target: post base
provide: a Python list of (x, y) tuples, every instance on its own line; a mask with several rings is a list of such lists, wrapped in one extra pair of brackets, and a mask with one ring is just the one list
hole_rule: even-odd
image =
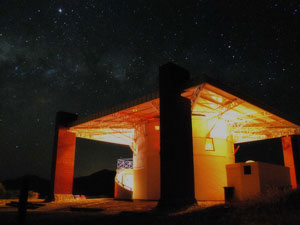
[(74, 201), (75, 200), (74, 196), (71, 194), (54, 194), (54, 200), (55, 202), (59, 202)]

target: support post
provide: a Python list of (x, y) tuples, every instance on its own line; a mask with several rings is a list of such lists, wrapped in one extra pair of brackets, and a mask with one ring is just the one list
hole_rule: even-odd
[(54, 139), (53, 154), (52, 159), (51, 182), (51, 187), (50, 200), (68, 200), (73, 199), (72, 190), (73, 192), (73, 185), (74, 165), (75, 155), (76, 135), (68, 131), (67, 124), (77, 119), (77, 115), (60, 111), (56, 115), (55, 134)]
[(159, 82), (160, 104), (160, 139), (161, 146), (160, 153), (161, 175), (161, 196), (158, 205), (159, 208), (183, 208), (191, 205), (196, 204), (194, 188), (194, 177), (193, 154), (192, 126), (191, 117), (191, 105), (190, 100), (181, 96), (183, 89), (183, 85), (189, 78), (189, 72), (186, 70), (172, 63), (168, 63), (159, 68)]
[(291, 184), (293, 189), (299, 187), (300, 183), (300, 169), (299, 152), (297, 140), (300, 137), (294, 136), (286, 136), (282, 138), (283, 156), (284, 160), (284, 164), (285, 166), (290, 168), (290, 170)]
[(21, 184), (19, 199), (18, 214), (18, 224), (21, 225), (26, 225), (26, 216), (27, 210), (28, 198), (29, 180), (29, 178), (25, 177), (24, 177)]

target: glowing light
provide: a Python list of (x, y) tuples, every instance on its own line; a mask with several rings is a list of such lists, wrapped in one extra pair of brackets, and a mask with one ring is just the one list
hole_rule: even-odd
[[(197, 116), (208, 120), (208, 132), (202, 136), (217, 139), (231, 139), (235, 143), (242, 143), (250, 141), (294, 135), (300, 134), (300, 127), (286, 120), (268, 112), (256, 106), (207, 83), (205, 85), (199, 85), (186, 90), (182, 95), (190, 100), (195, 101), (193, 107), (193, 116)], [(91, 120), (85, 121), (69, 128), (69, 132), (75, 132), (77, 137), (127, 145), (131, 146), (135, 137), (141, 135), (139, 130), (136, 130), (136, 126), (145, 122), (153, 118), (159, 118), (159, 98), (151, 99), (146, 98), (144, 100), (138, 100), (136, 105), (129, 104), (127, 109), (126, 104), (121, 107), (119, 112), (117, 107), (111, 109), (112, 114), (106, 114), (110, 111), (103, 113), (99, 113), (99, 117)], [(160, 129), (158, 125), (151, 128), (158, 134)], [(132, 146), (133, 151), (136, 152), (135, 147)], [(65, 10), (61, 7), (63, 14)], [(195, 91), (199, 89), (201, 92)]]
[(213, 140), (212, 138), (207, 138), (205, 144), (205, 150), (208, 151), (214, 151), (215, 150)]
[(213, 128), (210, 134), (211, 137), (215, 138), (219, 138), (226, 139), (228, 135), (228, 126), (226, 122), (222, 120), (217, 120), (217, 122), (212, 121), (211, 126), (213, 126)]
[(213, 99), (218, 102), (221, 103), (222, 103), (222, 97), (218, 96), (212, 96), (212, 100)]
[(256, 161), (252, 160), (247, 160), (246, 163), (254, 163)]

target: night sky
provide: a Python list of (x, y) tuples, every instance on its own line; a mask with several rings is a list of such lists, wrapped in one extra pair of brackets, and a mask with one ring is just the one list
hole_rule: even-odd
[[(157, 89), (158, 66), (170, 61), (188, 69), (194, 78), (206, 74), (294, 117), (299, 117), (300, 103), (299, 99), (300, 91), (300, 1), (242, 0), (233, 1), (191, 0), (127, 0), (68, 0), (64, 1), (38, 0), (0, 0), (0, 169), (0, 179), (14, 178), (26, 174), (35, 174), (49, 179), (54, 130), (55, 113), (60, 110), (79, 114), (80, 118), (114, 105), (122, 103), (153, 91)], [(113, 169), (117, 158), (131, 156), (130, 149), (114, 145), (104, 144), (79, 140), (76, 155), (76, 165), (75, 176), (86, 175), (104, 168)]]

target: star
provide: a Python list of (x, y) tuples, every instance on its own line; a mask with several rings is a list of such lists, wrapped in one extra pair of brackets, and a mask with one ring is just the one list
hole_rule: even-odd
[[(13, 1), (6, 0), (6, 7), (0, 7), (0, 21), (4, 21), (0, 31), (0, 120), (1, 124), (0, 135), (0, 159), (14, 166), (14, 154), (6, 154), (10, 151), (16, 151), (16, 145), (21, 149), (26, 149), (28, 155), (35, 155), (42, 165), (39, 171), (31, 171), (26, 167), (21, 167), (13, 174), (0, 162), (0, 171), (4, 171), (4, 178), (11, 176), (20, 176), (26, 173), (36, 174), (48, 178), (50, 161), (48, 156), (51, 155), (56, 112), (61, 110), (76, 113), (81, 117), (124, 103), (157, 90), (158, 67), (166, 62), (171, 61), (189, 70), (193, 78), (199, 78), (203, 73), (230, 86), (237, 87), (249, 95), (259, 99), (267, 94), (268, 104), (287, 114), (297, 117), (300, 106), (298, 98), (300, 94), (298, 52), (300, 42), (298, 35), (299, 20), (295, 20), (299, 13), (299, 5), (284, 1), (271, 0), (269, 4), (259, 4), (249, 0), (247, 10), (239, 4), (229, 7), (230, 4), (217, 4), (210, 0), (203, 4), (198, 4), (205, 1), (189, 1), (195, 3), (181, 4), (177, 1), (158, 1), (154, 4), (146, 1), (125, 1), (121, 4), (116, 4), (111, 1), (77, 1), (71, 4), (67, 1), (29, 1), (20, 12), (20, 6)], [(18, 154), (29, 165), (33, 163), (22, 150)], [(42, 140), (37, 148), (41, 149), (37, 154), (33, 151), (37, 137)], [(106, 169), (115, 169), (112, 162)], [(285, 90), (279, 96), (277, 89)], [(88, 175), (86, 171), (81, 170), (80, 174)], [(100, 166), (105, 161), (99, 158)]]

